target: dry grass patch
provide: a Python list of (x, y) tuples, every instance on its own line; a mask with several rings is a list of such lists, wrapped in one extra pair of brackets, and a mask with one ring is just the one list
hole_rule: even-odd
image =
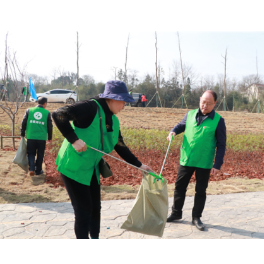
[(140, 185), (131, 186), (129, 185), (115, 185), (111, 186), (101, 186), (101, 196), (102, 200), (112, 200), (131, 199), (135, 199), (136, 196), (139, 189)]
[[(117, 115), (120, 121), (121, 126), (132, 128), (138, 128), (142, 127), (152, 129), (161, 129), (170, 131), (177, 123), (181, 121), (188, 110), (184, 109), (147, 107), (143, 108), (132, 107), (126, 106), (124, 110)], [(264, 132), (264, 126), (262, 125), (264, 122), (264, 114), (251, 113), (237, 112), (229, 112), (217, 111), (225, 120), (228, 131), (240, 132), (251, 132), (253, 133)], [(20, 126), (22, 120), (24, 115), (27, 108), (36, 106), (36, 103), (26, 103), (19, 111), (16, 117), (17, 125)], [(49, 103), (46, 109), (52, 112), (61, 107), (66, 105), (62, 103)], [(0, 114), (1, 121), (1, 125), (11, 125), (10, 118), (4, 113)]]
[[(68, 195), (65, 189), (61, 187), (56, 189), (54, 188), (50, 188), (54, 185), (49, 185), (44, 183), (45, 179), (45, 174), (40, 175), (32, 177), (28, 176), (20, 167), (12, 163), (12, 161), (15, 155), (15, 151), (0, 151), (0, 204), (11, 203), (30, 203), (37, 202), (35, 203), (46, 202), (64, 202), (69, 201)], [(45, 173), (45, 164), (43, 168)]]
[[(216, 195), (233, 193), (252, 192), (264, 191), (264, 180), (256, 179), (250, 179), (238, 177), (233, 177), (235, 178), (229, 178), (225, 180), (221, 181), (211, 181), (208, 186), (207, 191), (206, 190), (207, 195)], [(194, 196), (195, 194), (195, 183), (190, 183), (187, 189), (187, 191), (186, 195), (189, 196)], [(173, 196), (175, 184), (171, 184), (169, 186), (168, 184), (168, 189), (169, 197)]]
[[(236, 177), (234, 178), (230, 178), (226, 180), (209, 182), (207, 190), (207, 195), (214, 195), (234, 193), (253, 192), (264, 191), (264, 180), (254, 179), (249, 179)], [(140, 186), (140, 185), (133, 186), (125, 185), (115, 185), (113, 186), (102, 186), (101, 189), (102, 200), (109, 200), (130, 199), (135, 199)], [(195, 196), (195, 183), (190, 183), (187, 189), (186, 196)], [(168, 184), (168, 193), (169, 197), (173, 197), (174, 193), (175, 184)]]

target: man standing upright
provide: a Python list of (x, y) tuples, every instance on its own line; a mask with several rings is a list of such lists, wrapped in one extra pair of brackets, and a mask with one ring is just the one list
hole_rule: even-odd
[[(214, 91), (208, 90), (200, 98), (200, 107), (197, 109), (189, 111), (185, 116), (183, 120), (174, 127), (169, 134), (167, 140), (176, 135), (185, 132), (181, 149), (180, 163), (177, 177), (175, 185), (174, 198), (171, 215), (167, 218), (167, 222), (171, 222), (182, 218), (182, 209), (184, 204), (187, 187), (194, 172), (196, 177), (196, 181), (194, 202), (194, 206), (192, 212), (192, 222), (200, 231), (204, 231), (204, 226), (200, 219), (205, 205), (206, 197), (206, 191), (208, 184), (210, 173), (215, 174), (220, 171), (225, 153), (226, 141), (226, 128), (224, 120), (220, 115), (213, 110), (217, 100), (217, 95)], [(216, 155), (214, 154), (217, 148)], [(213, 163), (215, 157), (215, 163)]]
[[(27, 143), (27, 150), (29, 165), (29, 175), (31, 176), (38, 175), (43, 173), (42, 166), (46, 144), (46, 140), (50, 141), (52, 138), (52, 123), (51, 116), (48, 110), (46, 110), (47, 104), (47, 98), (41, 96), (38, 100), (38, 105), (35, 107), (27, 109), (21, 124), (21, 137), (25, 137), (25, 133), (26, 131)], [(37, 158), (35, 163), (36, 152), (37, 154)]]

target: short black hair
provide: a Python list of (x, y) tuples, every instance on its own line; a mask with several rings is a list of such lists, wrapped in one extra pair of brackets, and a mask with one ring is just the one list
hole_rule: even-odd
[(47, 104), (47, 98), (45, 97), (39, 97), (37, 101), (39, 103), (37, 104), (44, 105), (46, 102)]
[(216, 92), (215, 92), (211, 90), (206, 90), (203, 94), (206, 92), (209, 92), (214, 98), (215, 103), (217, 100), (217, 96)]

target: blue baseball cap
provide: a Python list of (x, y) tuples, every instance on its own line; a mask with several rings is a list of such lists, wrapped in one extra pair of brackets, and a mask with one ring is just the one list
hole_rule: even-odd
[(113, 100), (129, 102), (133, 102), (135, 101), (131, 95), (129, 95), (127, 87), (125, 83), (121, 81), (115, 80), (111, 80), (113, 81), (108, 81), (105, 86), (105, 89), (103, 94), (99, 94), (99, 97), (102, 98), (113, 99)]

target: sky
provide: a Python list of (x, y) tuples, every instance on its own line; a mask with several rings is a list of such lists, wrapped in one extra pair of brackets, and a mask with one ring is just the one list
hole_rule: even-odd
[[(242, 2), (234, 1), (227, 1), (215, 2), (214, 6), (210, 1), (199, 1), (199, 5), (195, 2), (186, 1), (182, 6), (176, 5), (177, 9), (173, 10), (174, 1), (164, 1), (158, 6), (149, 1), (127, 1), (127, 7), (120, 1), (112, 1), (110, 5), (108, 1), (98, 1), (95, 5), (88, 4), (83, 6), (84, 2), (56, 1), (48, 1), (37, 6), (35, 1), (18, 2), (20, 1), (11, 1), (5, 4), (7, 10), (15, 7), (14, 19), (10, 19), (10, 14), (4, 14), (1, 21), (5, 21), (0, 28), (0, 65), (2, 69), (6, 35), (8, 31), (8, 44), (12, 50), (16, 51), (18, 60), (21, 66), (27, 64), (27, 72), (51, 78), (54, 68), (76, 73), (76, 34), (78, 30), (80, 47), (79, 64), (80, 76), (89, 74), (98, 82), (106, 82), (114, 77), (113, 67), (124, 68), (128, 34), (129, 39), (127, 66), (129, 72), (136, 70), (140, 79), (147, 74), (155, 75), (155, 31), (157, 32), (158, 44), (158, 61), (163, 69), (165, 79), (171, 74), (173, 61), (179, 61), (177, 31), (179, 32), (183, 63), (190, 65), (198, 76), (216, 76), (224, 73), (223, 57), (227, 48), (227, 77), (231, 79), (235, 78), (239, 80), (243, 76), (256, 73), (256, 55), (258, 59), (258, 71), (260, 75), (264, 74), (264, 30), (258, 18), (258, 10), (253, 8), (256, 15), (254, 20), (244, 16), (250, 12), (250, 7)], [(156, 11), (158, 16), (153, 15)], [(202, 8), (204, 3), (206, 9)]]

